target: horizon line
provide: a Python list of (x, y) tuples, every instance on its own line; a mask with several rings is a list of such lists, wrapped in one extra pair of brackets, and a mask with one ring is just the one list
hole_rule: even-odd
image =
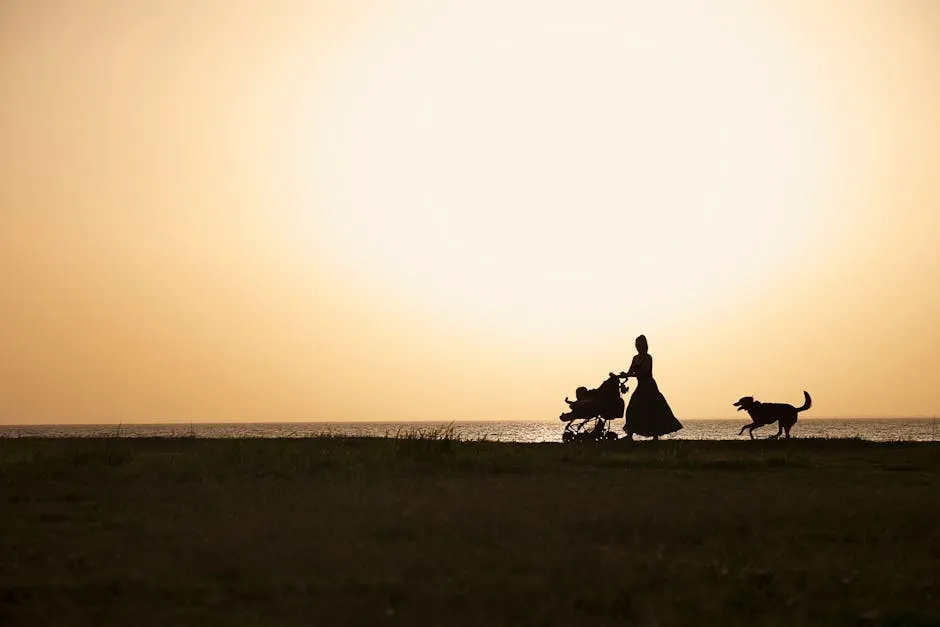
[[(157, 419), (138, 421), (68, 422), (0, 423), (0, 428), (27, 427), (66, 427), (135, 425), (139, 426), (154, 425), (222, 425), (245, 424), (321, 424), (354, 423), (376, 424), (493, 423), (508, 422), (521, 423), (548, 423), (563, 422), (557, 419), (521, 419), (475, 418), (392, 420), (358, 419), (323, 419), (295, 418), (291, 419), (229, 420), (201, 421), (178, 419)], [(821, 416), (800, 418), (805, 421), (826, 420), (937, 420), (940, 414), (930, 415), (904, 415), (882, 416), (875, 415), (841, 416)], [(686, 421), (700, 421), (737, 420), (734, 415), (718, 417), (699, 417), (679, 418)]]

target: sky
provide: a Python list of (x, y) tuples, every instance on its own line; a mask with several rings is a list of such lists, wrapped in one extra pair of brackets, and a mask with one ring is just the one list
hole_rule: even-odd
[(931, 0), (662, 0), (374, 0), (9, 0), (0, 11), (0, 424), (326, 420), (545, 420), (567, 409), (562, 398), (628, 367), (640, 332), (648, 336), (657, 382), (680, 419), (732, 417), (739, 396), (799, 404), (806, 389), (815, 403), (805, 417), (936, 416), (940, 407), (940, 4)]

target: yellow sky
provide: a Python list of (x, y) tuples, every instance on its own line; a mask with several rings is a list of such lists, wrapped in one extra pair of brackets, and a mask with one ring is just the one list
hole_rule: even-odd
[(403, 0), (383, 2), (259, 0), (13, 0), (0, 8), (0, 423), (157, 421), (546, 419), (562, 413), (564, 396), (630, 364), (636, 334), (648, 335), (658, 383), (680, 418), (731, 416), (738, 396), (799, 403), (804, 388), (814, 396), (810, 417), (937, 415), (940, 408), (940, 5), (932, 0), (720, 1)]

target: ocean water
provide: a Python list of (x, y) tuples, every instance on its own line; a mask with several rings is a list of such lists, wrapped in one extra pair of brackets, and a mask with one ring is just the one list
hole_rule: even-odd
[[(322, 422), (234, 423), (69, 425), (0, 425), (0, 437), (185, 437), (208, 438), (300, 438), (326, 435), (361, 437), (393, 437), (410, 434), (438, 432), (443, 429), (452, 429), (454, 436), (465, 440), (479, 440), (527, 442), (560, 442), (564, 424), (557, 420), (549, 421), (479, 421), (433, 422)], [(874, 441), (940, 441), (940, 422), (936, 418), (918, 419), (868, 419), (801, 419), (790, 433), (796, 438), (858, 438)], [(664, 439), (704, 440), (747, 439), (747, 434), (738, 437), (739, 429), (749, 422), (745, 419), (688, 419), (683, 421), (684, 428)], [(764, 438), (776, 433), (776, 425), (755, 429), (755, 437)], [(615, 431), (620, 435), (623, 421), (613, 421)]]

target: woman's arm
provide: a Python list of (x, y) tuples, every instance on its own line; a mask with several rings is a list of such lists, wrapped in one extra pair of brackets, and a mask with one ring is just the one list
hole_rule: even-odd
[(641, 356), (638, 354), (634, 356), (629, 369), (626, 373), (622, 374), (625, 378), (630, 377), (636, 377), (639, 370), (641, 364), (640, 360)]

